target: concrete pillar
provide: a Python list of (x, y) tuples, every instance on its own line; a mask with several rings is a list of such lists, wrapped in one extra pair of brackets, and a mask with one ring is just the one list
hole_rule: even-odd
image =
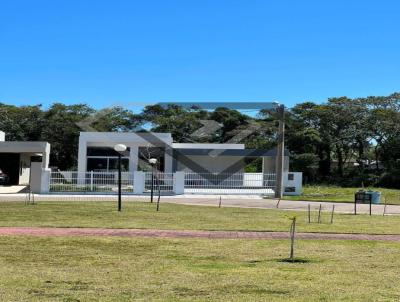
[(39, 162), (33, 162), (32, 164), (31, 162), (30, 181), (30, 187), (32, 192), (38, 194), (42, 194), (47, 193), (49, 192), (50, 184), (51, 170), (47, 168), (48, 169), (43, 169), (41, 163)]
[(174, 194), (184, 194), (185, 178), (185, 173), (182, 171), (178, 172), (175, 172), (173, 175), (173, 188)]
[(46, 143), (45, 152), (43, 152), (42, 157), (42, 167), (43, 169), (47, 169), (49, 167), (50, 155), (50, 144)]
[(172, 173), (173, 171), (173, 156), (172, 152), (173, 152), (172, 148), (168, 145), (165, 146), (164, 164), (164, 172), (167, 173)]
[(139, 148), (136, 144), (135, 146), (130, 146), (129, 163), (129, 172), (133, 173), (133, 172), (138, 170), (139, 152)]
[(41, 182), (41, 188), (40, 193), (43, 194), (49, 193), (50, 189), (50, 183), (51, 173), (51, 169), (45, 168), (47, 169), (42, 169)]
[(78, 172), (83, 174), (84, 173), (86, 172), (87, 168), (87, 144), (86, 140), (85, 140), (80, 137), (79, 142), (78, 161)]
[(137, 194), (141, 194), (144, 192), (145, 184), (145, 173), (141, 171), (135, 171), (133, 172), (134, 182), (134, 193)]

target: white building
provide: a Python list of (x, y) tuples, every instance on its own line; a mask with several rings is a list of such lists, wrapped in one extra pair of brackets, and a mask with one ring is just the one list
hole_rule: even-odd
[(46, 142), (28, 142), (6, 141), (4, 132), (0, 131), (0, 169), (9, 176), (9, 181), (8, 185), (26, 185), (30, 183), (31, 169), (32, 164), (39, 162), (42, 169), (47, 169), (49, 165), (50, 148), (50, 144)]
[[(117, 144), (123, 144), (127, 146), (127, 151), (123, 155), (122, 164), (124, 171), (132, 172), (146, 169), (146, 165), (149, 158), (156, 157), (159, 163), (158, 170), (168, 173), (180, 171), (200, 173), (229, 173), (244, 172), (246, 158), (262, 158), (263, 163), (262, 166), (263, 173), (275, 173), (275, 150), (245, 149), (244, 144), (208, 144), (174, 143), (170, 133), (127, 133), (105, 132), (81, 132), (79, 140), (78, 167), (78, 172), (82, 173), (92, 171), (116, 171), (118, 155), (112, 148)], [(289, 161), (288, 152), (286, 152), (284, 162), (284, 172), (289, 172)]]

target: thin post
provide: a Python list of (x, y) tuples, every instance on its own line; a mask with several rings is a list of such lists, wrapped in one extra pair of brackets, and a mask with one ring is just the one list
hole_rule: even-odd
[(160, 189), (160, 182), (159, 177), (155, 178), (157, 179), (158, 189), (158, 197), (156, 210), (159, 211), (160, 203), (161, 190)]
[(318, 223), (321, 223), (321, 215), (322, 205), (320, 204), (319, 208), (318, 219)]
[(154, 186), (154, 165), (152, 165), (152, 169), (151, 180), (151, 203), (153, 203)]
[(386, 194), (384, 198), (385, 200), (384, 208), (383, 215), (384, 217), (386, 213), (387, 202), (387, 198)]
[(93, 170), (91, 171), (90, 186), (90, 190), (93, 191)]
[(311, 208), (309, 203), (308, 206), (308, 223), (311, 223)]
[(332, 206), (331, 220), (331, 225), (333, 223), (333, 219), (334, 215), (335, 205)]
[(122, 201), (121, 192), (122, 188), (121, 171), (121, 155), (122, 154), (118, 153), (118, 211), (121, 211), (122, 205)]
[(296, 217), (293, 217), (293, 218), (290, 230), (291, 241), (290, 258), (292, 262), (294, 259), (294, 249), (295, 233)]
[(220, 195), (219, 200), (219, 206), (217, 207), (221, 208), (222, 199)]
[(283, 194), (283, 181), (284, 159), (284, 135), (285, 127), (284, 106), (280, 105), (277, 109), (279, 120), (278, 141), (276, 159), (275, 167), (276, 169), (276, 173), (275, 198), (282, 198)]
[(357, 215), (357, 194), (355, 194), (354, 201), (354, 215)]
[(370, 205), (369, 210), (369, 214), (371, 217), (372, 213), (372, 196), (370, 193), (369, 195), (370, 199), (369, 197), (370, 204), (369, 207)]

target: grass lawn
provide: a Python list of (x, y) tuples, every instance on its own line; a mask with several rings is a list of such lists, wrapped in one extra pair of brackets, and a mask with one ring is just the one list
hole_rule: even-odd
[(134, 228), (190, 230), (219, 230), (288, 231), (290, 222), (287, 216), (298, 215), (298, 222), (297, 231), (302, 232), (327, 232), (352, 233), (400, 234), (400, 216), (384, 216), (353, 215), (335, 214), (334, 223), (330, 224), (330, 213), (325, 212), (322, 217), (322, 224), (314, 223), (317, 219), (317, 212), (312, 213), (313, 223), (309, 224), (307, 212), (299, 212), (276, 210), (233, 208), (223, 208), (200, 206), (191, 206), (162, 203), (160, 212), (155, 212), (155, 205), (147, 202), (123, 202), (123, 212), (117, 213), (115, 202), (40, 202), (36, 205), (26, 206), (20, 202), (6, 202), (0, 203), (0, 226), (35, 226), (58, 227), (94, 227), (117, 228)]
[[(347, 188), (332, 186), (304, 186), (302, 195), (298, 196), (286, 196), (285, 199), (292, 200), (320, 201), (341, 202), (354, 202), (354, 193), (362, 188)], [(370, 188), (375, 191), (379, 191), (382, 193), (381, 202), (383, 204), (386, 196), (387, 204), (396, 204), (400, 205), (400, 190), (379, 188)]]
[(316, 241), (306, 240), (298, 241), (296, 245), (297, 256), (303, 259), (303, 263), (288, 263), (281, 260), (288, 256), (289, 245), (287, 241), (180, 239), (168, 239), (97, 237), (15, 237), (1, 236), (0, 241), (0, 301), (188, 301), (375, 301), (400, 301), (399, 253), (400, 243), (357, 241)]

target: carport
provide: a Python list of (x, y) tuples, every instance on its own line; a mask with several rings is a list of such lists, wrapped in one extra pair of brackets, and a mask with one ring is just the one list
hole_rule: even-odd
[[(48, 168), (49, 162), (50, 144), (46, 142), (27, 142), (5, 141), (0, 141), (0, 168), (4, 173), (8, 174), (10, 179), (8, 185), (26, 185), (30, 183), (31, 162), (41, 162), (42, 168)], [(0, 139), (4, 138), (4, 134), (0, 133)]]

